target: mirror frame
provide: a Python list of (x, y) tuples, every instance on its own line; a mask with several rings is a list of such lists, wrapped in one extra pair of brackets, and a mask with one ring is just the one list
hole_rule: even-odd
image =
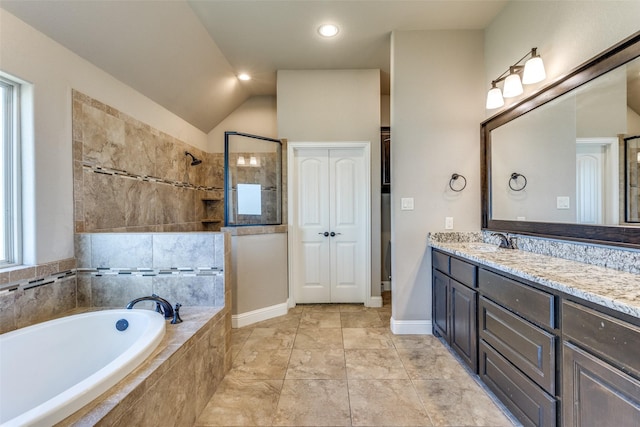
[(588, 243), (630, 247), (640, 249), (640, 227), (595, 225), (586, 225), (574, 223), (560, 223), (500, 220), (492, 219), (491, 192), (491, 131), (504, 124), (521, 116), (590, 81), (640, 56), (640, 30), (626, 39), (615, 45), (528, 97), (481, 123), (481, 201), (482, 215), (481, 222), (483, 230), (529, 235), (556, 239), (580, 241)]

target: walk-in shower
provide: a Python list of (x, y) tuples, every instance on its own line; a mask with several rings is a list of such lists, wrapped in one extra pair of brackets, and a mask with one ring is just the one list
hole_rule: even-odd
[(235, 132), (225, 132), (225, 198), (225, 226), (262, 225), (277, 225), (282, 223), (282, 144), (280, 140), (254, 135)]

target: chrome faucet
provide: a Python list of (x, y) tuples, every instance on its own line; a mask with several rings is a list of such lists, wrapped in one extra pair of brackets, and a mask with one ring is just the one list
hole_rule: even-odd
[(517, 249), (516, 238), (514, 237), (508, 237), (504, 234), (500, 233), (493, 233), (490, 235), (498, 237), (500, 239), (499, 248), (513, 249)]
[(162, 298), (155, 294), (152, 294), (152, 296), (146, 296), (138, 298), (133, 300), (127, 304), (126, 309), (132, 309), (137, 302), (148, 301), (152, 301), (156, 303), (156, 311), (162, 314), (167, 319), (174, 319), (174, 311), (170, 303), (166, 299)]

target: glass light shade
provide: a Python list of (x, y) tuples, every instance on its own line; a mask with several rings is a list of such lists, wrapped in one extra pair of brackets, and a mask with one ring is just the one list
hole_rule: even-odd
[(257, 166), (258, 164), (257, 158), (253, 156), (251, 156), (250, 159), (249, 164), (252, 166)]
[(497, 87), (493, 87), (488, 93), (486, 103), (486, 109), (495, 109), (504, 106), (504, 101), (501, 90)]
[(245, 165), (245, 160), (244, 156), (239, 156), (237, 160), (237, 165)]
[(637, 155), (637, 162), (640, 163), (640, 152), (638, 152)]
[(523, 89), (521, 81), (519, 75), (514, 73), (509, 75), (505, 80), (504, 84), (503, 95), (504, 98), (509, 98), (521, 95), (523, 93)]
[(541, 57), (537, 56), (529, 59), (525, 64), (524, 69), (522, 80), (522, 84), (533, 84), (542, 81), (546, 78), (546, 74), (543, 62)]

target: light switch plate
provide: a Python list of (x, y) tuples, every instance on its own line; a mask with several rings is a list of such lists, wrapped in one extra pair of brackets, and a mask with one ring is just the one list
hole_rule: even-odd
[(414, 208), (414, 199), (412, 198), (401, 198), (401, 210), (413, 210)]
[(570, 209), (570, 197), (568, 196), (558, 196), (557, 199), (557, 209)]

